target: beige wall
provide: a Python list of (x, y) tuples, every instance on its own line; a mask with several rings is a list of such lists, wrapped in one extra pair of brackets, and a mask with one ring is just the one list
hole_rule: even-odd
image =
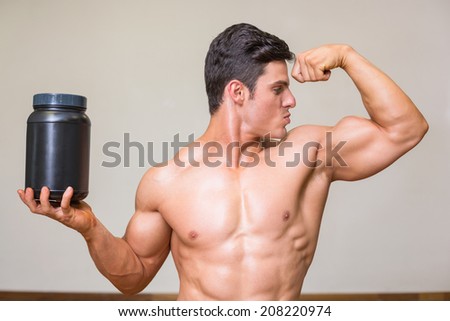
[[(92, 121), (91, 174), (89, 202), (102, 222), (116, 235), (122, 235), (133, 209), (136, 186), (145, 169), (138, 166), (136, 154), (132, 154), (131, 167), (101, 167), (102, 161), (112, 161), (102, 153), (102, 146), (109, 141), (123, 142), (123, 133), (129, 133), (132, 140), (155, 143), (155, 159), (161, 159), (161, 144), (178, 133), (183, 141), (193, 132), (197, 137), (205, 128), (209, 118), (203, 80), (203, 60), (210, 42), (224, 28), (236, 22), (249, 22), (286, 40), (294, 52), (331, 42), (349, 43), (386, 72), (405, 90), (421, 109), (431, 125), (429, 133), (419, 146), (381, 174), (363, 181), (352, 183), (337, 183), (332, 187), (325, 213), (316, 257), (305, 282), (304, 292), (367, 292), (450, 291), (450, 194), (448, 190), (450, 146), (450, 88), (448, 59), (450, 55), (450, 2), (445, 0), (411, 1), (233, 1), (118, 1), (0, 0), (0, 92), (1, 112), (0, 141), (2, 152), (0, 171), (0, 290), (71, 291), (109, 292), (115, 289), (95, 269), (82, 238), (76, 233), (45, 218), (30, 215), (14, 193), (24, 183), (25, 140), (26, 120), (32, 109), (32, 95), (39, 92), (67, 92), (88, 96), (88, 113)], [(292, 126), (308, 123), (333, 124), (346, 114), (365, 115), (358, 93), (342, 71), (335, 71), (329, 83), (293, 84), (292, 89), (297, 98)], [(178, 281), (171, 257), (146, 292), (177, 292)]]

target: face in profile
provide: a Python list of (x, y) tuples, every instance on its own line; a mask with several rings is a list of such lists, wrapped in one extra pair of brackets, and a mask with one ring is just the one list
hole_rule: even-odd
[(289, 88), (289, 79), (287, 69), (287, 65), (285, 61), (275, 61), (267, 64), (263, 74), (258, 78), (253, 95), (248, 94), (249, 99), (246, 100), (243, 109), (242, 117), (243, 125), (247, 131), (256, 137), (265, 137), (269, 135), (271, 138), (280, 139), (287, 135), (286, 127), (290, 122), (290, 109), (295, 107), (296, 101)]

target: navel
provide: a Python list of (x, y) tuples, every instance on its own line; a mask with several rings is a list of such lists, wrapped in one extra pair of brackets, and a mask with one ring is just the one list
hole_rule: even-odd
[(290, 217), (290, 212), (286, 210), (285, 212), (284, 210), (282, 217), (283, 221), (288, 221)]
[(196, 231), (193, 230), (189, 232), (189, 239), (194, 240), (196, 240), (197, 239), (199, 235)]

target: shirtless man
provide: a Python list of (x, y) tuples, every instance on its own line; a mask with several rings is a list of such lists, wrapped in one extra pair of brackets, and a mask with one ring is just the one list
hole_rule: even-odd
[[(205, 62), (205, 77), (211, 116), (206, 132), (165, 165), (149, 169), (138, 186), (134, 213), (122, 238), (115, 237), (103, 226), (86, 203), (70, 204), (73, 188), (66, 189), (60, 208), (55, 208), (50, 205), (48, 188), (42, 188), (40, 202), (35, 202), (31, 188), (17, 192), (32, 212), (50, 217), (78, 231), (85, 238), (91, 255), (99, 271), (124, 293), (133, 294), (142, 291), (154, 277), (171, 251), (180, 279), (179, 300), (289, 300), (298, 298), (304, 278), (313, 258), (318, 238), (320, 223), (330, 185), (335, 180), (360, 180), (381, 171), (416, 145), (426, 133), (429, 125), (408, 96), (387, 76), (347, 45), (327, 45), (293, 56), (285, 42), (248, 24), (238, 24), (228, 28), (212, 42)], [(295, 58), (292, 77), (301, 82), (329, 80), (331, 69), (342, 68), (355, 83), (370, 118), (347, 116), (333, 126), (299, 126), (287, 133), (285, 128), (290, 122), (290, 109), (295, 107), (296, 101), (290, 90), (286, 61)], [(269, 135), (279, 143), (260, 144), (261, 139)]]

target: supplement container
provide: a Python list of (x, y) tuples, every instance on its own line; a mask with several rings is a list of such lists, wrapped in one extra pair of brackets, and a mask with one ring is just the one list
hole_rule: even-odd
[(27, 122), (26, 163), (25, 187), (33, 187), (35, 199), (39, 199), (41, 187), (46, 186), (50, 189), (50, 201), (60, 201), (64, 192), (69, 185), (75, 190), (71, 201), (78, 201), (83, 199), (88, 195), (89, 173), (90, 129), (91, 123), (89, 118), (86, 114), (86, 97), (77, 95), (54, 93), (43, 93), (34, 95), (33, 100), (33, 106), (34, 110), (29, 117)]

